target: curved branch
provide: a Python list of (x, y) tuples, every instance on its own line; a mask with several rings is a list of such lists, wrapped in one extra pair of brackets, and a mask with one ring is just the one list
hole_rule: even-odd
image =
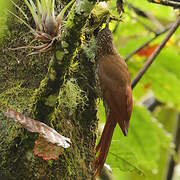
[(133, 80), (131, 85), (132, 87), (132, 90), (140, 80), (145, 73), (153, 62), (154, 62), (155, 59), (159, 54), (166, 44), (167, 42), (170, 38), (175, 32), (179, 26), (180, 24), (180, 17), (179, 15), (177, 21), (173, 24), (169, 31), (167, 35), (161, 43), (156, 49), (153, 54), (149, 57), (144, 66), (139, 72), (135, 78)]
[(143, 44), (139, 47), (133, 51), (128, 55), (127, 56), (125, 59), (125, 61), (127, 61), (134, 55), (139, 51), (145, 47), (160, 36), (161, 35), (167, 32), (170, 28), (171, 27), (167, 27), (167, 28), (156, 34), (155, 35), (155, 36), (150, 39)]

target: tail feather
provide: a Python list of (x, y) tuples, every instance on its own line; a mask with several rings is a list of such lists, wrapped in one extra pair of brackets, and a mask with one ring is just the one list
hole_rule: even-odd
[(100, 173), (103, 167), (106, 160), (107, 155), (108, 153), (112, 138), (114, 129), (117, 123), (117, 121), (115, 121), (115, 120), (110, 117), (112, 116), (108, 116), (107, 121), (104, 128), (99, 144), (97, 145), (96, 152), (98, 155), (95, 162), (95, 177)]
[(104, 145), (104, 140), (106, 140), (106, 137), (108, 133), (109, 128), (111, 128), (111, 119), (109, 118), (108, 117), (104, 128), (99, 142), (97, 146), (96, 147), (96, 153), (99, 152), (99, 151), (102, 146), (103, 143)]

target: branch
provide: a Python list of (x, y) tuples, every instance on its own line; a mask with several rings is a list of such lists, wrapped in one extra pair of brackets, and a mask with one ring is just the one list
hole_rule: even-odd
[(132, 52), (128, 55), (127, 56), (125, 59), (125, 61), (127, 61), (134, 55), (139, 51), (145, 47), (160, 36), (161, 35), (168, 31), (170, 28), (171, 27), (167, 27), (167, 28), (163, 30), (158, 33), (156, 33), (154, 37), (150, 39), (139, 47)]
[(158, 0), (160, 1), (154, 0), (147, 0), (150, 2), (163, 5), (167, 6), (171, 6), (175, 8), (180, 8), (180, 1), (178, 0)]
[(133, 79), (132, 84), (131, 83), (132, 89), (133, 89), (145, 73), (148, 69), (155, 59), (159, 54), (163, 48), (166, 44), (167, 42), (170, 38), (175, 32), (180, 24), (180, 17), (179, 15), (177, 21), (173, 24), (164, 40), (161, 43), (156, 49), (153, 54), (149, 57), (144, 66), (139, 72), (135, 78)]
[(53, 112), (53, 107), (51, 107), (46, 103), (46, 99), (51, 95), (58, 94), (60, 88), (64, 81), (64, 76), (68, 70), (68, 68), (71, 62), (71, 60), (78, 45), (78, 42), (80, 38), (82, 29), (86, 23), (86, 21), (95, 5), (96, 1), (94, 0), (86, 0), (84, 1), (76, 1), (74, 5), (69, 12), (67, 18), (66, 22), (64, 25), (64, 32), (63, 30), (61, 37), (61, 41), (56, 42), (55, 49), (56, 51), (54, 56), (49, 64), (48, 72), (45, 77), (41, 82), (40, 86), (39, 87), (35, 92), (32, 98), (31, 109), (31, 113), (33, 114), (33, 118), (35, 118), (39, 120), (42, 119), (47, 119), (49, 113)]

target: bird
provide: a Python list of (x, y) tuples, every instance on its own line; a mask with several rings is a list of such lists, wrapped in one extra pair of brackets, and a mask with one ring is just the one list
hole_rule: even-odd
[(118, 123), (125, 137), (128, 135), (129, 122), (131, 117), (132, 109), (133, 105), (131, 83), (130, 74), (128, 70), (128, 67), (124, 60), (118, 53), (113, 43), (113, 39), (111, 31), (109, 29), (109, 23), (107, 23), (105, 28), (99, 31), (96, 38), (97, 44), (96, 58), (97, 58), (96, 76), (96, 80), (98, 88), (100, 92), (100, 95), (103, 99), (105, 105), (106, 113), (106, 121), (100, 140), (95, 149), (96, 153), (96, 159), (94, 165), (94, 175), (95, 177), (100, 174), (104, 165), (108, 153), (112, 138), (114, 129)]

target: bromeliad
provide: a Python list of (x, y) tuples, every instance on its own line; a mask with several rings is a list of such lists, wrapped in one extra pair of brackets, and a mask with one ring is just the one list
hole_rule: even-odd
[[(8, 11), (13, 15), (25, 25), (29, 28), (31, 32), (34, 36), (35, 37), (33, 41), (39, 40), (42, 44), (35, 46), (28, 45), (23, 47), (13, 48), (15, 50), (23, 48), (30, 48), (38, 50), (34, 53), (44, 52), (46, 52), (51, 49), (51, 48), (53, 44), (56, 39), (60, 39), (61, 35), (62, 28), (64, 15), (68, 8), (73, 4), (74, 0), (70, 1), (62, 10), (56, 17), (55, 14), (55, 0), (36, 0), (36, 3), (33, 2), (33, 0), (24, 0), (24, 1), (28, 8), (33, 18), (35, 24), (35, 28), (31, 27), (28, 23), (28, 18), (26, 14), (15, 2), (11, 0), (14, 6), (18, 9), (20, 13), (24, 16), (25, 20), (24, 20), (12, 12)], [(31, 53), (31, 54), (35, 54), (33, 53)]]

